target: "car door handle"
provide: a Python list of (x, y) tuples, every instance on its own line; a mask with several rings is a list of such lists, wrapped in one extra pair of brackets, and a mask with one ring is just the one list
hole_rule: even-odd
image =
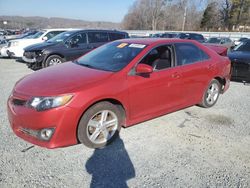
[(174, 78), (180, 78), (180, 74), (179, 74), (176, 72), (172, 74), (171, 77)]

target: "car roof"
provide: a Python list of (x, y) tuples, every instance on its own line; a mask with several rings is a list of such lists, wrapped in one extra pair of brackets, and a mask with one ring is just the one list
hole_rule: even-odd
[(41, 29), (41, 31), (47, 31), (45, 32), (50, 31), (61, 31), (74, 30), (73, 28), (54, 28), (52, 29)]
[(197, 42), (193, 40), (184, 39), (168, 38), (131, 38), (127, 39), (121, 39), (117, 41), (128, 43), (135, 43), (147, 45), (166, 43), (177, 42), (183, 42), (187, 43), (186, 42), (190, 43), (191, 41), (195, 43)]
[(211, 38), (224, 39), (231, 39), (228, 37), (209, 37)]
[(199, 33), (190, 33), (186, 32), (188, 33), (184, 32), (182, 33), (178, 33), (178, 34), (191, 35), (203, 35)]
[[(127, 32), (115, 30), (111, 30), (95, 29), (82, 29), (76, 28), (78, 29), (67, 29), (62, 31), (73, 33), (82, 32), (84, 31), (85, 32), (102, 32), (117, 33), (128, 34)], [(56, 31), (58, 30), (54, 29), (52, 30), (42, 30), (45, 31), (52, 31), (56, 30)]]

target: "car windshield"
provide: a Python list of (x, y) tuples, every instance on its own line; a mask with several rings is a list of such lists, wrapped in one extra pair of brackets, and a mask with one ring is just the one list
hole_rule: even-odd
[(246, 51), (250, 52), (250, 40), (249, 40), (242, 42), (237, 46), (234, 48), (234, 51)]
[(94, 50), (75, 61), (77, 64), (91, 68), (96, 69), (107, 71), (116, 72), (122, 69), (132, 61), (146, 46), (147, 45), (135, 43), (129, 43), (116, 41), (102, 46)]
[(39, 38), (43, 33), (44, 35), (44, 31), (39, 31), (41, 32), (37, 32), (36, 34), (26, 37), (29, 38), (34, 39)]
[(207, 43), (216, 43), (216, 44), (220, 43), (221, 40), (218, 38), (209, 38), (207, 41)]
[(24, 39), (31, 38), (38, 32), (31, 34), (33, 33), (28, 33), (30, 32), (26, 33), (20, 36), (20, 38), (26, 38)]
[(55, 43), (65, 41), (63, 40), (67, 38), (73, 33), (71, 32), (63, 32), (59, 34), (47, 41), (47, 42), (51, 43)]

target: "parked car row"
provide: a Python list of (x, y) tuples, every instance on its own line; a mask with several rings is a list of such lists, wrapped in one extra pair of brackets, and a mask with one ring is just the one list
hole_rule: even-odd
[(114, 30), (92, 30), (70, 29), (45, 29), (47, 30), (42, 30), (30, 36), (26, 36), (22, 38), (9, 41), (8, 44), (1, 49), (1, 56), (14, 58), (25, 61), (30, 69), (36, 70), (53, 65), (59, 64), (63, 62), (75, 59), (95, 48), (108, 42), (119, 39), (128, 38), (128, 33)]
[(166, 32), (164, 33), (158, 33), (150, 35), (151, 38), (173, 38), (186, 39), (195, 40), (200, 42), (204, 42), (205, 40), (205, 39), (202, 34), (192, 33), (184, 33), (170, 32)]
[(63, 62), (73, 60), (79, 57), (93, 49), (99, 47), (105, 43), (119, 39), (128, 38), (128, 33), (124, 32), (109, 30), (74, 30), (70, 31), (64, 32), (49, 40), (45, 42), (34, 45), (29, 46), (24, 48), (23, 59), (27, 64), (30, 69), (36, 70), (44, 67), (48, 67), (54, 65), (59, 64)]
[(21, 59), (23, 56), (25, 46), (26, 47), (30, 45), (36, 44), (47, 40), (51, 38), (52, 38), (58, 34), (63, 32), (67, 30), (68, 29), (50, 29), (46, 30), (42, 30), (38, 32), (30, 37), (23, 38), (21, 39), (11, 40), (8, 44), (8, 48), (6, 48), (6, 52), (9, 57), (17, 58)]
[(211, 37), (206, 39), (202, 34), (196, 33), (188, 33), (182, 32), (184, 33), (172, 32), (167, 32), (163, 33), (160, 33), (150, 34), (149, 38), (173, 38), (188, 39), (195, 40), (203, 43), (216, 44), (230, 48), (234, 47), (238, 45), (245, 40), (249, 39), (248, 38), (244, 37), (241, 38), (235, 41), (234, 41), (228, 37)]

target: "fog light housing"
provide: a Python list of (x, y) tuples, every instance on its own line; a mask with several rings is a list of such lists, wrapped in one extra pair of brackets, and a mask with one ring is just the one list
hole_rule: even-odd
[(39, 138), (42, 140), (47, 141), (49, 141), (53, 135), (55, 129), (53, 128), (47, 128), (40, 130), (39, 134)]

